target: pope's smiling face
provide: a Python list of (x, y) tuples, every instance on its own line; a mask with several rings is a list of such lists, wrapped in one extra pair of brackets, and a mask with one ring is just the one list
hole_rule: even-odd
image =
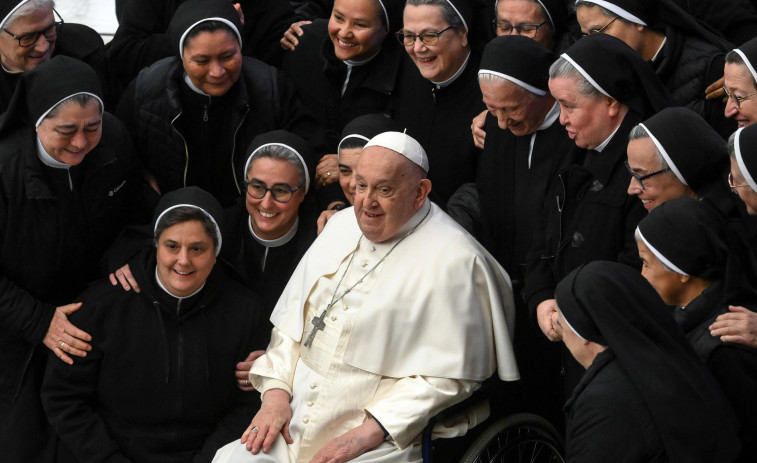
[(354, 208), (359, 227), (367, 239), (374, 242), (383, 242), (393, 237), (405, 223), (409, 221), (415, 213), (423, 204), (431, 188), (430, 180), (424, 179), (419, 167), (397, 152), (379, 146), (372, 146), (363, 150), (358, 162), (355, 177), (355, 191)]

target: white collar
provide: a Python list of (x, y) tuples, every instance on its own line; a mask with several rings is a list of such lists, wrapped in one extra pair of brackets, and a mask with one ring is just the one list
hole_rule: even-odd
[(373, 55), (366, 59), (361, 61), (349, 60), (343, 60), (343, 62), (347, 65), (351, 67), (358, 67), (366, 64), (373, 60), (380, 52), (382, 48), (378, 48), (380, 49)]
[(53, 158), (44, 148), (38, 136), (37, 137), (37, 151), (38, 157), (43, 164), (52, 168), (59, 169), (63, 169), (68, 170), (71, 166), (65, 163), (59, 161)]
[(430, 81), (433, 83), (439, 88), (444, 88), (452, 83), (462, 74), (466, 67), (468, 63), (471, 54), (469, 50), (469, 52), (461, 66), (453, 76), (442, 82), (438, 82)]
[(3, 71), (9, 74), (14, 75), (23, 73), (25, 71), (11, 71), (6, 68), (5, 67), (2, 63), (0, 63), (0, 67), (1, 67)]
[(664, 36), (663, 40), (660, 46), (655, 54), (651, 59), (650, 61), (653, 62), (657, 59), (659, 55), (666, 43), (668, 37)]
[(558, 120), (560, 113), (560, 109), (559, 104), (556, 100), (555, 102), (545, 117), (543, 123), (535, 130), (538, 131), (545, 130), (551, 127), (554, 123), (554, 122)]
[(211, 95), (208, 94), (204, 92), (194, 85), (194, 84), (189, 77), (188, 74), (184, 73), (184, 80), (190, 89), (196, 93), (201, 94), (201, 95), (210, 97)]
[(258, 243), (267, 248), (276, 247), (282, 246), (290, 241), (296, 234), (298, 229), (299, 217), (297, 217), (295, 222), (292, 227), (287, 233), (280, 237), (272, 240), (266, 240), (258, 236), (254, 231), (251, 224), (251, 217), (248, 221), (248, 227), (250, 232), (252, 236)]
[(177, 296), (173, 294), (164, 286), (159, 277), (157, 264), (156, 263), (155, 272), (155, 278), (157, 283), (159, 287), (169, 295), (179, 300), (180, 301), (191, 297), (199, 293), (205, 286), (205, 282), (203, 282), (202, 286), (197, 290), (191, 294), (183, 297)]
[(603, 143), (596, 147), (594, 150), (598, 152), (602, 152), (602, 151), (609, 143), (618, 130), (621, 124), (618, 124), (618, 126)]

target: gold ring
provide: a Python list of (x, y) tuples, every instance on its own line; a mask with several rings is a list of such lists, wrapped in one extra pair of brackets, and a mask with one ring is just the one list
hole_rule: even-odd
[(62, 351), (63, 349), (64, 344), (65, 346), (65, 342), (61, 341), (59, 347)]
[(328, 171), (326, 175), (329, 176), (331, 175), (331, 171)]

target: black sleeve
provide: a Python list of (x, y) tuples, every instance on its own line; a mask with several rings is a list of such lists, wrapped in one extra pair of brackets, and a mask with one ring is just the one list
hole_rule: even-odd
[(245, 19), (243, 30), (243, 55), (254, 57), (274, 66), (279, 66), (283, 50), (280, 45), (280, 40), (285, 32), (296, 19), (295, 14), (290, 2), (279, 0), (241, 0), (240, 3)]

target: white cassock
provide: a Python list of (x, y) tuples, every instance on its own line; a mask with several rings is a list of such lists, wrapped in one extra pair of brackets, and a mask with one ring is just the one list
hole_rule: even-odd
[[(511, 283), (504, 271), (480, 244), (435, 205), (428, 201), (391, 240), (377, 244), (363, 238), (352, 207), (334, 215), (300, 262), (272, 314), (273, 332), (266, 354), (254, 362), (249, 379), (261, 393), (277, 387), (290, 393), (293, 413), (290, 430), (294, 443), (288, 446), (280, 435), (268, 455), (251, 455), (237, 440), (220, 449), (213, 462), (223, 463), (262, 462), (307, 462), (329, 441), (375, 417), (389, 433), (391, 439), (353, 461), (380, 462), (420, 462), (419, 434), (433, 415), (466, 398), (497, 370), (500, 378), (509, 382), (519, 378), (510, 340), (515, 317)], [(416, 227), (365, 279), (328, 310), (323, 331), (318, 330), (309, 347), (302, 346), (313, 328), (312, 321), (331, 301), (336, 289), (336, 300), (373, 268), (406, 233)], [(482, 418), (472, 413), (438, 432), (446, 438), (463, 434)]]

